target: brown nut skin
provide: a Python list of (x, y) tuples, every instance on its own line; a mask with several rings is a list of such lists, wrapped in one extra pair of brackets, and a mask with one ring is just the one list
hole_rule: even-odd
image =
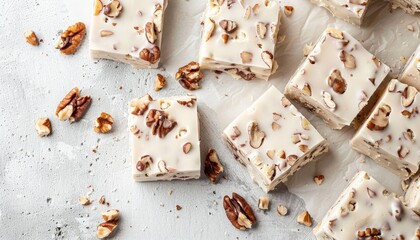
[(176, 121), (169, 120), (167, 114), (163, 111), (158, 110), (154, 109), (151, 109), (146, 117), (146, 125), (151, 128), (152, 128), (152, 134), (154, 135), (158, 135), (159, 138), (163, 138), (177, 125)]
[(71, 104), (74, 100), (74, 99), (78, 98), (79, 94), (79, 89), (76, 87), (75, 87), (62, 99), (56, 109), (56, 113), (55, 111), (56, 116), (58, 116), (60, 111), (64, 109), (67, 105)]
[(74, 54), (77, 50), (85, 36), (86, 32), (86, 28), (84, 23), (80, 22), (77, 22), (77, 23), (73, 25), (68, 27), (61, 35), (59, 40), (56, 46), (57, 50), (58, 48), (62, 54), (69, 55)]
[(206, 159), (204, 163), (204, 172), (211, 182), (216, 183), (217, 183), (218, 177), (220, 173), (224, 171), (223, 167), (220, 162), (216, 151), (214, 149), (210, 149), (207, 155)]
[(104, 112), (103, 111), (97, 119), (94, 127), (94, 131), (98, 133), (107, 133), (111, 131), (114, 121), (111, 115), (107, 113)]
[(155, 46), (151, 49), (144, 48), (139, 54), (139, 57), (143, 60), (147, 61), (152, 64), (155, 64), (160, 58), (160, 51), (159, 47)]
[(82, 118), (89, 108), (92, 100), (90, 96), (85, 96), (77, 98), (74, 102), (73, 105), (75, 108), (75, 109), (72, 115), (69, 119), (70, 122), (76, 122), (80, 120)]
[(243, 225), (239, 224), (238, 219), (239, 214), (243, 214), (250, 222), (252, 226), (256, 222), (256, 218), (251, 208), (244, 198), (240, 196), (240, 195), (236, 193), (232, 193), (232, 198), (229, 198), (229, 196), (224, 196), (223, 205), (226, 212), (226, 215), (234, 227), (241, 230), (245, 230), (248, 228), (245, 226), (241, 226)]
[(175, 78), (180, 84), (184, 89), (191, 90), (196, 90), (200, 88), (199, 82), (200, 82), (203, 77), (199, 64), (193, 61), (180, 68), (179, 69), (175, 76)]

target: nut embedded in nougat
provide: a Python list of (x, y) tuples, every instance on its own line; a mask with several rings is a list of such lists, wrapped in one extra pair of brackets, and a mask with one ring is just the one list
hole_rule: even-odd
[(223, 172), (224, 170), (223, 166), (220, 162), (216, 151), (214, 149), (210, 149), (207, 155), (204, 165), (204, 172), (211, 182), (216, 183), (218, 179), (219, 174)]

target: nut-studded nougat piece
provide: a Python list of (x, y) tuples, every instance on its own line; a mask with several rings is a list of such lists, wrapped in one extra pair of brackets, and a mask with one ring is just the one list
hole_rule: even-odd
[(340, 240), (369, 239), (419, 239), (420, 235), (420, 217), (415, 212), (403, 205), (401, 201), (393, 194), (388, 192), (383, 186), (365, 172), (359, 171), (353, 178), (347, 187), (322, 220), (313, 231), (318, 240), (331, 240), (335, 239)]
[(399, 80), (402, 82), (412, 86), (416, 88), (420, 91), (420, 43), (418, 47), (416, 50), (412, 55), (406, 65), (404, 69), (400, 75)]
[(162, 180), (185, 179), (198, 179), (200, 176), (200, 152), (199, 125), (196, 99), (194, 96), (172, 97), (154, 100), (148, 95), (130, 101), (128, 124), (129, 122), (129, 134), (132, 162), (132, 170), (133, 176), (136, 181), (149, 181)]
[(393, 9), (400, 8), (404, 10), (406, 12), (413, 15), (420, 12), (420, 1), (418, 0), (385, 0), (391, 3)]
[(93, 58), (105, 58), (130, 64), (136, 68), (157, 68), (160, 59), (164, 13), (167, 5), (167, 0), (94, 0), (94, 13), (91, 21), (90, 42), (90, 53)]
[(311, 0), (311, 2), (317, 5), (325, 8), (334, 16), (352, 24), (361, 25), (369, 5), (374, 0)]
[(244, 0), (240, 1), (226, 0), (208, 0), (207, 7), (202, 19), (203, 26), (199, 57), (199, 62), (202, 68), (223, 71), (229, 73), (236, 78), (241, 78), (247, 80), (251, 80), (255, 78), (267, 80), (277, 67), (274, 57), (281, 16), (279, 0)]
[(418, 138), (420, 137), (420, 117), (419, 113), (420, 105), (420, 95), (414, 87), (402, 83), (396, 80), (392, 80), (381, 98), (378, 102), (366, 121), (359, 129), (351, 141), (351, 144), (354, 149), (370, 157), (402, 178), (405, 179), (413, 175), (419, 170), (420, 160), (420, 142)]
[(280, 183), (284, 181), (303, 166), (328, 150), (328, 146), (326, 141), (309, 122), (287, 99), (287, 98), (274, 87), (271, 87), (256, 101), (245, 111), (236, 118), (223, 132), (224, 138), (228, 146), (234, 155), (241, 163), (245, 165), (253, 180), (258, 183), (265, 192), (272, 190)]
[(405, 195), (405, 200), (407, 204), (408, 207), (412, 209), (420, 215), (420, 173), (415, 177), (414, 177), (409, 186)]
[(312, 50), (307, 57), (301, 64), (286, 86), (285, 94), (290, 98), (294, 99), (300, 102), (311, 111), (317, 113), (332, 129), (340, 129), (345, 126), (356, 125), (361, 117), (361, 111), (370, 101), (374, 102), (375, 92), (390, 70), (389, 68), (370, 53), (355, 39), (349, 33), (336, 29), (328, 28), (322, 35)]

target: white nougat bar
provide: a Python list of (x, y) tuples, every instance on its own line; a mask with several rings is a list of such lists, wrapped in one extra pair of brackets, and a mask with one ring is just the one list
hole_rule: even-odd
[(148, 181), (182, 179), (198, 179), (200, 176), (200, 166), (201, 168), (200, 156), (199, 123), (198, 118), (196, 98), (192, 96), (172, 97), (153, 100), (148, 94), (143, 97), (134, 99), (130, 101), (128, 122), (130, 131), (129, 136), (132, 161), (132, 170), (133, 176), (136, 181)]
[(90, 55), (94, 58), (101, 58), (114, 60), (130, 64), (136, 68), (157, 68), (160, 60), (164, 13), (167, 5), (167, 0), (95, 0), (94, 13), (91, 21), (90, 40)]
[(379, 183), (365, 172), (359, 171), (354, 177), (346, 188), (322, 220), (313, 231), (317, 240), (344, 240), (367, 239), (396, 239), (415, 240), (420, 238), (420, 217), (413, 211), (405, 206), (394, 194), (390, 193)]
[[(420, 43), (418, 47), (415, 51), (410, 58), (407, 63), (399, 77), (399, 80), (402, 82), (412, 86), (416, 88), (420, 91)], [(420, 5), (420, 0), (419, 3)]]
[(254, 181), (266, 192), (273, 190), (280, 183), (286, 181), (288, 177), (298, 170), (307, 163), (313, 160), (318, 156), (328, 151), (328, 146), (326, 141), (309, 122), (287, 99), (284, 95), (274, 87), (271, 87), (257, 100), (224, 129), (223, 135), (228, 147), (239, 161), (246, 166), (249, 173)]
[(400, 8), (405, 11), (405, 12), (413, 15), (420, 12), (420, 1), (418, 0), (385, 0), (391, 3), (393, 9)]
[(300, 102), (311, 111), (317, 113), (332, 129), (340, 129), (345, 126), (356, 125), (360, 117), (360, 113), (373, 97), (375, 92), (390, 70), (389, 68), (370, 53), (355, 39), (347, 32), (332, 28), (328, 28), (322, 35), (312, 50), (307, 57), (301, 64), (286, 86), (285, 95)]
[(199, 63), (202, 68), (227, 72), (236, 78), (241, 78), (246, 80), (259, 79), (267, 80), (277, 67), (274, 57), (281, 15), (279, 1), (277, 0), (244, 0), (240, 1), (224, 0), (207, 0), (207, 7), (203, 16), (202, 21), (203, 28), (199, 56)]
[(420, 142), (418, 138), (420, 135), (420, 117), (419, 113), (420, 105), (420, 95), (414, 87), (407, 85), (396, 80), (391, 80), (386, 90), (366, 121), (359, 129), (351, 141), (351, 144), (354, 149), (370, 157), (380, 164), (394, 173), (405, 179), (413, 175), (419, 170), (420, 160)]
[(325, 8), (334, 16), (352, 24), (361, 25), (369, 5), (374, 0), (311, 0), (311, 2), (317, 5)]

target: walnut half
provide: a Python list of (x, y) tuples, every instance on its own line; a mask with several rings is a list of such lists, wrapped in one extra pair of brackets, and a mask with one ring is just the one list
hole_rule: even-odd
[(111, 115), (107, 113), (103, 112), (102, 112), (98, 118), (96, 120), (94, 128), (94, 131), (98, 133), (106, 133), (110, 131), (111, 131), (114, 121)]

